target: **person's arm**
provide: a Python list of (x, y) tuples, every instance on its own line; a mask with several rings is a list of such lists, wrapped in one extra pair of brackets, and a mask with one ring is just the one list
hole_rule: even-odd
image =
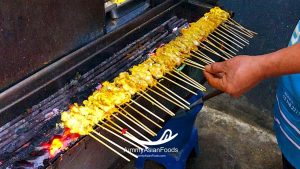
[(231, 95), (235, 97), (238, 97), (253, 87), (262, 80), (270, 77), (274, 77), (287, 74), (300, 73), (300, 44), (296, 44), (298, 45), (291, 46), (272, 53), (253, 57), (254, 56), (238, 56), (232, 59), (222, 62), (214, 63), (210, 65), (205, 66), (204, 74), (208, 81), (210, 85)]

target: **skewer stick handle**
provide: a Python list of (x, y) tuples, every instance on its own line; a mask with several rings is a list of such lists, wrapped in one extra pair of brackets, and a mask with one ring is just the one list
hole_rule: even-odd
[(130, 108), (143, 117), (155, 125), (161, 129), (163, 127), (161, 126), (145, 115), (135, 108), (129, 104), (127, 103), (124, 104)]
[[(134, 136), (127, 131), (125, 134), (122, 134), (122, 131), (117, 129), (109, 124), (105, 122), (101, 121), (103, 122), (100, 122), (112, 129), (117, 133), (121, 134), (129, 139), (133, 139), (130, 137), (132, 137), (136, 138)], [(136, 143), (145, 148), (149, 148), (148, 147), (142, 144), (138, 143)], [(96, 125), (100, 127), (102, 126), (98, 124), (97, 124)], [(132, 140), (132, 141), (136, 142), (133, 140)]]
[(213, 32), (215, 33), (227, 40), (235, 45), (240, 48), (242, 49), (244, 48), (232, 40), (228, 38), (225, 36), (224, 36), (218, 32), (216, 31)]
[(193, 79), (181, 72), (175, 69), (174, 69), (173, 73), (174, 72), (179, 76), (187, 80), (200, 88), (205, 91), (207, 89), (205, 87)]
[(151, 140), (142, 134), (131, 126), (124, 121), (115, 115), (113, 114), (111, 115), (126, 126), (133, 130), (133, 131), (148, 141), (152, 141)]
[(133, 119), (138, 123), (143, 126), (143, 127), (147, 129), (153, 133), (156, 134), (156, 133), (149, 128), (143, 123), (135, 117), (132, 115), (127, 111), (123, 108), (119, 106), (117, 107), (126, 113), (126, 115), (127, 115), (131, 117)]
[(106, 137), (99, 133), (94, 130), (92, 132), (96, 134), (98, 136), (110, 143), (119, 148), (125, 152), (126, 152), (136, 158), (138, 158), (138, 156), (132, 153), (124, 148), (118, 144), (112, 141)]
[(241, 45), (245, 46), (245, 44), (244, 44), (240, 41), (238, 41), (235, 37), (231, 36), (227, 33), (226, 33), (223, 31), (217, 28), (217, 29), (214, 30), (217, 31), (231, 39), (235, 41)]
[(209, 64), (214, 63), (206, 59), (200, 57), (192, 53), (190, 53), (190, 57), (191, 56), (207, 64)]
[(204, 68), (196, 66), (196, 65), (186, 62), (183, 63), (187, 65), (201, 70), (204, 71)]
[(232, 55), (220, 48), (215, 45), (210, 41), (208, 39), (205, 41), (209, 42), (207, 43), (214, 47), (220, 51), (228, 57), (229, 58), (222, 57), (224, 56), (220, 56), (225, 60), (229, 60), (227, 59), (230, 58), (232, 58), (234, 56)]
[(222, 43), (218, 41), (213, 38), (211, 37), (213, 36), (208, 36), (207, 38), (213, 41), (221, 46), (230, 52), (234, 55), (236, 55), (236, 52), (233, 51), (223, 43), (222, 45)]
[(135, 101), (131, 99), (132, 102), (147, 112), (161, 121), (164, 122), (164, 120), (149, 110)]
[[(144, 98), (152, 104), (154, 105), (163, 111), (172, 116), (174, 116), (174, 115), (171, 111), (171, 114), (167, 108), (162, 106), (158, 104), (154, 101), (144, 95), (140, 93), (137, 93)], [(141, 92), (145, 93), (142, 91), (141, 91)]]
[(186, 103), (188, 105), (190, 105), (190, 103), (178, 95), (174, 92), (163, 85), (159, 83), (157, 84), (163, 88), (163, 89), (161, 89), (161, 88), (157, 86), (155, 87), (161, 90), (162, 90), (165, 89), (166, 91), (172, 94), (178, 98), (179, 99)]
[[(166, 77), (163, 78), (173, 83), (182, 88), (191, 93), (195, 95), (196, 95), (198, 94), (193, 91), (185, 87), (170, 79)], [(203, 70), (204, 70), (204, 69), (203, 68)]]
[(175, 105), (176, 105), (181, 108), (186, 109), (187, 109), (187, 108), (183, 106), (184, 105), (178, 103), (163, 95), (154, 90), (149, 88), (150, 91), (154, 93), (167, 100)]
[(249, 45), (249, 41), (240, 35), (228, 28), (222, 25), (219, 27), (221, 28), (225, 31), (229, 33), (239, 39), (245, 43)]
[(203, 91), (203, 88), (201, 88), (196, 85), (192, 83), (187, 80), (185, 80), (179, 77), (174, 75), (175, 74), (168, 73), (168, 74), (177, 79), (195, 88), (199, 90)]
[(205, 54), (200, 50), (193, 50), (193, 52), (206, 59), (213, 63), (215, 62), (215, 61)]
[(257, 34), (257, 33), (246, 28), (241, 25), (237, 22), (231, 18), (230, 18), (226, 21), (229, 21), (233, 23), (233, 25), (237, 25), (235, 26), (239, 27), (244, 30), (252, 34)]
[(89, 133), (89, 136), (93, 138), (94, 139), (108, 148), (115, 153), (120, 156), (124, 159), (129, 162), (130, 160), (122, 154), (114, 149), (104, 142), (99, 139), (93, 135)]
[(155, 102), (163, 107), (163, 108), (169, 112), (171, 116), (175, 116), (175, 114), (161, 103), (154, 98), (146, 92), (145, 91), (141, 91), (143, 94), (147, 96)]
[(226, 28), (231, 30), (232, 31), (238, 32), (239, 33), (249, 38), (253, 38), (253, 35), (240, 30), (235, 28), (236, 27), (233, 27), (227, 24), (223, 23), (222, 26), (226, 27)]
[(101, 127), (101, 128), (115, 136), (132, 145), (136, 147), (137, 148), (139, 148), (140, 150), (144, 149), (142, 148), (136, 144), (127, 139), (123, 137), (122, 137), (114, 132), (105, 127), (101, 125), (97, 124), (97, 126)]
[(189, 59), (186, 59), (184, 60), (190, 63), (194, 64), (200, 67), (203, 67), (204, 69), (204, 65), (202, 65)]
[(238, 49), (237, 49), (231, 45), (226, 42), (215, 35), (211, 33), (208, 37), (212, 38), (212, 37), (218, 40), (223, 43), (227, 46), (236, 51), (237, 53), (238, 51)]
[(152, 136), (156, 136), (156, 133), (151, 130), (147, 127), (146, 128), (132, 119), (127, 116), (122, 112), (118, 110), (117, 112), (130, 121), (141, 128), (142, 129), (148, 133)]

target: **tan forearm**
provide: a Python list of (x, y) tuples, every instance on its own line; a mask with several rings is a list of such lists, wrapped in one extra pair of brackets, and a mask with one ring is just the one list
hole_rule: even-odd
[(275, 77), (288, 74), (300, 73), (300, 44), (298, 44), (293, 46), (285, 48), (269, 54), (262, 55), (262, 57), (257, 57), (257, 61), (262, 67), (262, 72), (264, 77), (266, 78), (271, 77)]

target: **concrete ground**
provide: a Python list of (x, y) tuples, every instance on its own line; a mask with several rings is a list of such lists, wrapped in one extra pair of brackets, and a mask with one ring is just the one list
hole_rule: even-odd
[[(204, 107), (198, 116), (195, 124), (199, 131), (199, 141), (201, 149), (201, 155), (198, 157), (191, 157), (187, 163), (187, 169), (282, 169), (280, 149), (278, 149), (275, 136), (267, 130), (251, 125), (232, 116), (208, 107)], [(150, 162), (145, 164), (145, 169), (161, 169), (162, 167)], [(124, 169), (133, 169), (135, 163), (131, 162), (124, 167)]]

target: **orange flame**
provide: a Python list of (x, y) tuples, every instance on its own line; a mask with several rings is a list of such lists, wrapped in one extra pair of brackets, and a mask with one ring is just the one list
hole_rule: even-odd
[(71, 142), (76, 140), (76, 139), (80, 137), (80, 135), (78, 134), (70, 133), (70, 129), (66, 128), (65, 129), (62, 135), (57, 135), (52, 138), (49, 142), (43, 144), (42, 146), (47, 149), (51, 158), (55, 157), (57, 154), (67, 148), (67, 147)]
[(57, 138), (56, 138), (52, 140), (49, 150), (50, 156), (55, 156), (64, 146), (64, 145), (61, 139)]

